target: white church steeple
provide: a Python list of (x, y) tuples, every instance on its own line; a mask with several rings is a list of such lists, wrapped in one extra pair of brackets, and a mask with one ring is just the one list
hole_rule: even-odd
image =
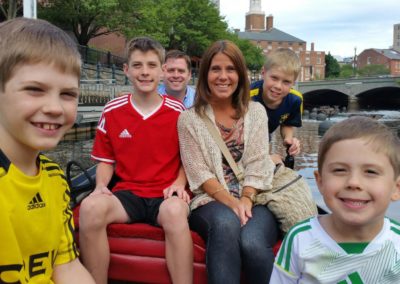
[(261, 0), (250, 0), (250, 4), (249, 13), (254, 12), (262, 12), (261, 7)]
[(250, 0), (249, 2), (250, 6), (249, 8), (249, 12), (246, 13), (246, 21), (245, 30), (246, 32), (250, 32), (254, 31), (257, 32), (265, 30), (265, 14), (262, 10), (261, 5), (261, 0)]

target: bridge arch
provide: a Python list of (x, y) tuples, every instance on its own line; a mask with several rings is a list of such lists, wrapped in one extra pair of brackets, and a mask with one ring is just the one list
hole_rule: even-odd
[(336, 90), (330, 89), (320, 89), (318, 90), (310, 91), (303, 94), (303, 99), (304, 109), (310, 110), (314, 107), (330, 105), (328, 106), (338, 106), (339, 108), (346, 107), (347, 109), (349, 102), (349, 96), (343, 93)]
[(356, 95), (360, 109), (400, 109), (400, 87), (379, 87), (381, 88), (376, 88), (362, 92)]

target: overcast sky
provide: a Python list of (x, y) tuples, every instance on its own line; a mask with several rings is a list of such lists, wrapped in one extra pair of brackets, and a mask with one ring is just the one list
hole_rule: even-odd
[[(274, 17), (274, 27), (280, 30), (307, 42), (307, 50), (309, 50), (311, 42), (315, 42), (315, 50), (345, 57), (354, 55), (354, 48), (357, 47), (357, 54), (368, 48), (390, 48), (393, 44), (393, 25), (400, 23), (400, 0), (394, 0), (274, 0), (261, 0), (262, 9), (267, 17), (271, 13)], [(249, 0), (220, 0), (220, 14), (224, 16), (230, 28), (238, 28), (243, 32), (245, 25), (245, 15), (249, 10)]]

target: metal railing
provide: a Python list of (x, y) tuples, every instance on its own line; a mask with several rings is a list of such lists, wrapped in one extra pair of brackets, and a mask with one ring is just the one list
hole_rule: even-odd
[(114, 55), (109, 51), (105, 52), (106, 51), (102, 51), (92, 48), (86, 46), (78, 45), (78, 49), (81, 55), (82, 61), (87, 64), (97, 65), (99, 63), (103, 66), (110, 68), (114, 67), (119, 69), (122, 70), (125, 59), (122, 57)]

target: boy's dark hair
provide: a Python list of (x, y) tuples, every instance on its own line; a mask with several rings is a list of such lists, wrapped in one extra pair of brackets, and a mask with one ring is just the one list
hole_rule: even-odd
[(250, 97), (249, 93), (250, 91), (249, 82), (245, 60), (241, 51), (233, 42), (226, 40), (221, 40), (213, 43), (205, 52), (202, 57), (198, 77), (195, 102), (194, 106), (197, 113), (201, 115), (203, 114), (205, 106), (210, 103), (211, 95), (210, 89), (208, 85), (208, 75), (212, 60), (216, 54), (220, 53), (226, 55), (233, 63), (239, 79), (238, 85), (232, 96), (232, 104), (236, 111), (236, 118), (243, 117), (248, 108)]
[(165, 51), (162, 45), (157, 41), (149, 37), (135, 37), (128, 42), (126, 46), (125, 55), (126, 57), (126, 61), (129, 62), (131, 55), (135, 50), (139, 50), (142, 52), (154, 51), (157, 55), (161, 64), (163, 64), (165, 59)]
[(400, 175), (400, 140), (393, 131), (383, 124), (374, 119), (360, 116), (353, 116), (330, 127), (321, 140), (318, 153), (318, 171), (321, 172), (325, 159), (327, 153), (334, 143), (345, 140), (352, 139), (358, 139), (360, 138), (371, 144), (373, 148), (376, 152), (381, 152), (387, 156), (393, 168), (396, 177)]
[(167, 62), (168, 59), (184, 59), (186, 63), (187, 67), (190, 73), (191, 71), (191, 61), (189, 56), (185, 53), (179, 50), (169, 50), (166, 54), (165, 58), (165, 62)]
[(53, 64), (62, 71), (76, 75), (79, 81), (81, 68), (81, 62), (80, 55), (77, 48), (77, 44), (64, 31), (48, 22), (40, 19), (16, 18), (0, 23), (0, 90), (4, 91), (5, 85), (13, 75), (16, 68), (24, 64), (31, 64), (44, 63)]

